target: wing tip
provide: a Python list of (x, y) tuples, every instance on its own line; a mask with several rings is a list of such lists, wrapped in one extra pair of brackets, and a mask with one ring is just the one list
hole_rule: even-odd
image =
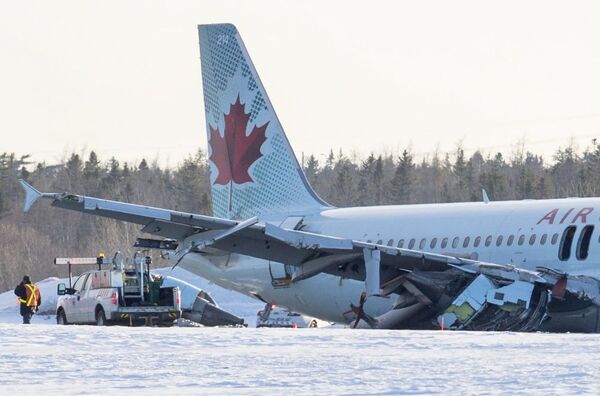
[(29, 211), (32, 206), (39, 198), (43, 196), (43, 194), (33, 187), (33, 186), (23, 179), (18, 179), (19, 182), (25, 191), (25, 197), (23, 207), (23, 212), (25, 213)]

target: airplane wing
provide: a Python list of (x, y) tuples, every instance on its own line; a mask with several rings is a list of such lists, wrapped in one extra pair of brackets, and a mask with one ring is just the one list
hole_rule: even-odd
[[(300, 267), (293, 281), (298, 281), (324, 271), (341, 261), (347, 262), (351, 259), (363, 260), (365, 251), (379, 251), (381, 265), (405, 271), (410, 271), (416, 268), (432, 270), (445, 268), (451, 266), (469, 267), (480, 265), (478, 261), (440, 254), (392, 247), (359, 241), (295, 230), (286, 229), (270, 223), (259, 223), (255, 217), (244, 221), (238, 221), (109, 200), (69, 193), (42, 193), (23, 180), (19, 180), (26, 193), (24, 211), (28, 211), (39, 198), (52, 199), (52, 206), (142, 225), (141, 231), (166, 238), (181, 240), (195, 234), (193, 246), (187, 246), (188, 250), (199, 252), (210, 246), (222, 250), (289, 264)], [(348, 278), (365, 278), (365, 269), (345, 273)]]
[(127, 203), (68, 193), (42, 193), (23, 180), (18, 180), (25, 191), (24, 212), (28, 211), (35, 202), (41, 198), (52, 199), (52, 206), (137, 224), (144, 226), (141, 231), (166, 238), (181, 239), (192, 234), (210, 229), (223, 229), (235, 226), (237, 222), (230, 220), (146, 206)]
[(460, 329), (537, 330), (547, 314), (547, 308), (551, 294), (562, 299), (566, 294), (600, 305), (600, 282), (593, 278), (583, 277), (572, 277), (549, 270), (531, 271), (508, 265), (491, 263), (444, 254), (399, 248), (285, 228), (278, 224), (259, 222), (256, 217), (243, 221), (238, 221), (107, 200), (68, 193), (42, 193), (21, 179), (26, 194), (24, 208), (25, 212), (40, 198), (52, 199), (52, 206), (139, 224), (144, 232), (186, 243), (178, 245), (175, 254), (179, 259), (191, 252), (206, 254), (211, 248), (292, 265), (296, 270), (287, 282), (294, 283), (324, 272), (365, 282), (365, 294), (360, 307), (354, 307), (357, 319), (371, 327), (379, 327), (382, 321), (388, 326), (391, 318), (370, 318), (361, 311), (365, 298), (385, 298), (393, 294), (404, 296), (398, 304), (395, 319), (402, 318), (409, 308), (411, 313), (418, 308), (422, 315), (424, 328), (434, 317), (447, 327)]

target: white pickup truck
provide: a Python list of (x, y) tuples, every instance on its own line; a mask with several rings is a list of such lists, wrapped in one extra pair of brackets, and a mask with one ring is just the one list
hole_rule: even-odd
[(56, 314), (58, 324), (90, 324), (103, 325), (121, 323), (130, 325), (139, 323), (165, 325), (172, 325), (175, 320), (181, 317), (181, 310), (180, 291), (178, 287), (161, 287), (162, 280), (152, 279), (149, 272), (143, 271), (143, 264), (136, 269), (128, 271), (124, 269), (96, 270), (83, 273), (69, 289), (63, 282), (57, 286), (58, 301)]

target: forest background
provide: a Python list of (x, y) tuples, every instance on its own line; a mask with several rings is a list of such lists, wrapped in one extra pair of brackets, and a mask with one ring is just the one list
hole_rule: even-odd
[[(37, 203), (27, 215), (22, 213), (23, 190), (18, 183), (19, 177), (27, 180), (41, 191), (68, 192), (201, 214), (211, 214), (209, 169), (206, 154), (201, 150), (186, 158), (175, 167), (160, 166), (158, 161), (121, 162), (116, 158), (100, 159), (94, 151), (68, 154), (59, 164), (31, 163), (29, 155), (0, 154), (0, 291), (13, 288), (25, 273), (38, 280), (51, 276), (65, 276), (64, 269), (51, 264), (54, 257), (95, 256), (100, 250), (110, 255), (118, 250), (131, 255), (134, 251), (133, 244), (137, 237), (143, 236), (139, 226), (49, 207), (49, 202)], [(313, 155), (303, 157), (303, 167), (310, 184), (324, 200), (338, 207), (373, 205), (481, 201), (483, 188), (492, 200), (508, 200), (600, 196), (600, 143), (594, 139), (585, 150), (578, 150), (572, 145), (557, 149), (550, 160), (525, 150), (519, 145), (509, 153), (484, 153), (477, 151), (468, 157), (461, 144), (451, 153), (434, 153), (415, 160), (416, 155), (408, 149), (396, 154), (371, 154), (365, 158), (332, 151), (320, 161)], [(155, 263), (159, 266), (167, 263), (154, 254)]]

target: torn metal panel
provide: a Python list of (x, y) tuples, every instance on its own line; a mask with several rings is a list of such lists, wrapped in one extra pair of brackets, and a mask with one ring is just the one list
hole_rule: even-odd
[(514, 281), (518, 280), (535, 283), (548, 283), (546, 279), (538, 272), (519, 268), (512, 265), (504, 264), (499, 264), (483, 262), (469, 260), (466, 264), (454, 267), (461, 270), (476, 273), (481, 273), (493, 277), (501, 278)]
[(536, 286), (527, 282), (516, 281), (504, 286), (499, 286), (485, 275), (480, 274), (465, 288), (445, 311), (438, 316), (437, 323), (450, 329), (513, 331), (537, 331), (547, 316), (550, 297), (548, 289), (540, 285)]
[(447, 328), (459, 327), (468, 323), (476, 314), (482, 310), (486, 301), (486, 297), (490, 289), (495, 289), (493, 284), (488, 278), (483, 275), (478, 275), (457, 297), (438, 320), (440, 324), (444, 323)]
[(559, 282), (564, 282), (564, 277), (566, 280), (565, 291), (573, 295), (582, 300), (588, 300), (594, 304), (600, 306), (600, 280), (589, 276), (577, 275), (578, 276), (556, 273), (557, 272), (542, 271), (542, 276), (546, 279), (549, 284), (554, 285)]
[(516, 281), (511, 284), (488, 291), (486, 298), (489, 303), (497, 305), (502, 305), (509, 303), (529, 308), (530, 302), (534, 287), (534, 284), (521, 281)]

